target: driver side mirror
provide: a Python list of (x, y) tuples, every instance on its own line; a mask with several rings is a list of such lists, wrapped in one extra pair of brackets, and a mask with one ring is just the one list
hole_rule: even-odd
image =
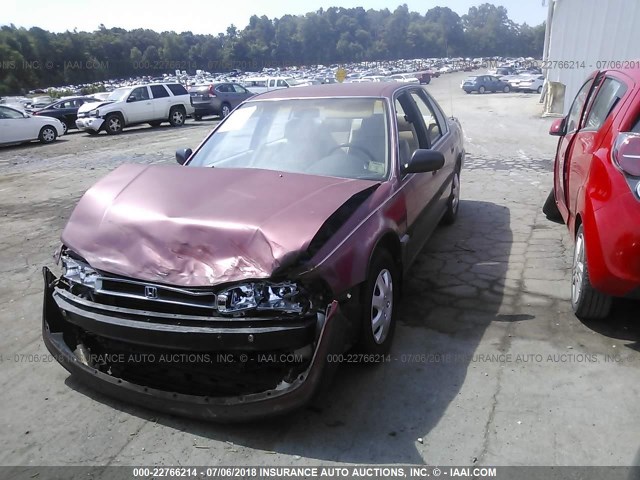
[(191, 155), (192, 153), (192, 149), (188, 148), (184, 148), (176, 150), (176, 155), (175, 153), (177, 163), (181, 165), (184, 165), (185, 163)]
[(409, 162), (402, 165), (402, 173), (421, 173), (432, 172), (440, 169), (444, 166), (445, 160), (444, 155), (439, 151), (427, 149), (416, 149), (414, 152)]
[(130, 95), (127, 99), (127, 103), (135, 102), (137, 100), (135, 96), (134, 95)]
[(566, 117), (554, 120), (551, 126), (549, 132), (550, 135), (555, 136), (562, 136), (566, 135)]

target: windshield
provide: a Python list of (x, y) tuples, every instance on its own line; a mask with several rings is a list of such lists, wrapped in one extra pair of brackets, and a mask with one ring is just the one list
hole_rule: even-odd
[(348, 178), (379, 180), (386, 178), (389, 172), (389, 156), (387, 118), (383, 100), (370, 98), (331, 98), (327, 99), (298, 99), (274, 101), (258, 101), (246, 103), (233, 112), (218, 129), (192, 157), (189, 166), (203, 167), (254, 168)]
[(127, 87), (125, 88), (119, 88), (115, 90), (110, 93), (106, 100), (111, 101), (117, 101), (124, 100), (128, 95), (131, 90), (131, 88)]

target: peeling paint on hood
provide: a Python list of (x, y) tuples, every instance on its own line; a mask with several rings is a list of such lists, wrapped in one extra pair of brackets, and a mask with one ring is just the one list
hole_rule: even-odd
[(373, 181), (335, 178), (255, 169), (200, 168), (169, 165), (123, 165), (108, 175), (86, 192), (73, 212), (62, 234), (63, 243), (86, 260), (95, 269), (142, 280), (181, 286), (207, 286), (253, 278), (264, 278), (296, 261), (328, 217), (353, 195), (378, 183)]

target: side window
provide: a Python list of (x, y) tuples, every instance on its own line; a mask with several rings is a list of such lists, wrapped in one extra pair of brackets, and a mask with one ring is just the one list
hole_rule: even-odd
[(179, 84), (166, 84), (166, 86), (171, 92), (174, 96), (184, 95), (188, 95), (188, 93), (184, 86), (183, 86)]
[(598, 87), (596, 95), (591, 108), (587, 116), (585, 123), (584, 128), (597, 130), (601, 127), (616, 105), (626, 92), (626, 86), (617, 80), (610, 78), (605, 78), (604, 82)]
[(24, 118), (23, 114), (18, 111), (8, 108), (0, 108), (0, 118), (9, 119), (15, 119)]
[(154, 99), (160, 98), (169, 97), (169, 94), (163, 85), (154, 85), (150, 86), (152, 94)]
[[(400, 162), (402, 164), (406, 164), (410, 160), (412, 155), (419, 147), (419, 139), (414, 126), (409, 120), (410, 117), (403, 106), (401, 97), (398, 97), (394, 102), (398, 132), (398, 142)], [(409, 99), (404, 94), (403, 96), (405, 101)]]
[(246, 94), (248, 92), (245, 88), (240, 85), (236, 84), (233, 84), (232, 86), (236, 93)]
[(589, 79), (582, 87), (574, 100), (567, 117), (567, 125), (566, 129), (567, 133), (575, 132), (578, 129), (584, 105), (585, 105), (593, 80)]
[(422, 97), (419, 93), (414, 91), (410, 94), (417, 106), (423, 118), (425, 126), (427, 129), (427, 135), (430, 147), (442, 137), (442, 131), (437, 118), (433, 109)]
[(140, 87), (133, 89), (129, 97), (130, 101), (137, 101), (148, 100), (149, 98), (148, 90), (146, 86), (144, 87)]
[(277, 86), (280, 87), (288, 87), (287, 83), (283, 80), (278, 80), (277, 82)]
[(229, 85), (227, 84), (221, 84), (217, 86), (215, 90), (221, 93), (229, 93), (231, 90)]

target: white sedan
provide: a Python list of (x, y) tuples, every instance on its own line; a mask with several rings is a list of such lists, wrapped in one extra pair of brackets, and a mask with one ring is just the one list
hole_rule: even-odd
[(64, 131), (62, 123), (57, 119), (51, 117), (41, 116), (33, 116), (18, 109), (4, 105), (0, 105), (0, 145), (7, 144), (12, 144), (30, 141), (38, 139), (43, 143), (49, 143), (54, 141), (58, 137), (63, 135)]

